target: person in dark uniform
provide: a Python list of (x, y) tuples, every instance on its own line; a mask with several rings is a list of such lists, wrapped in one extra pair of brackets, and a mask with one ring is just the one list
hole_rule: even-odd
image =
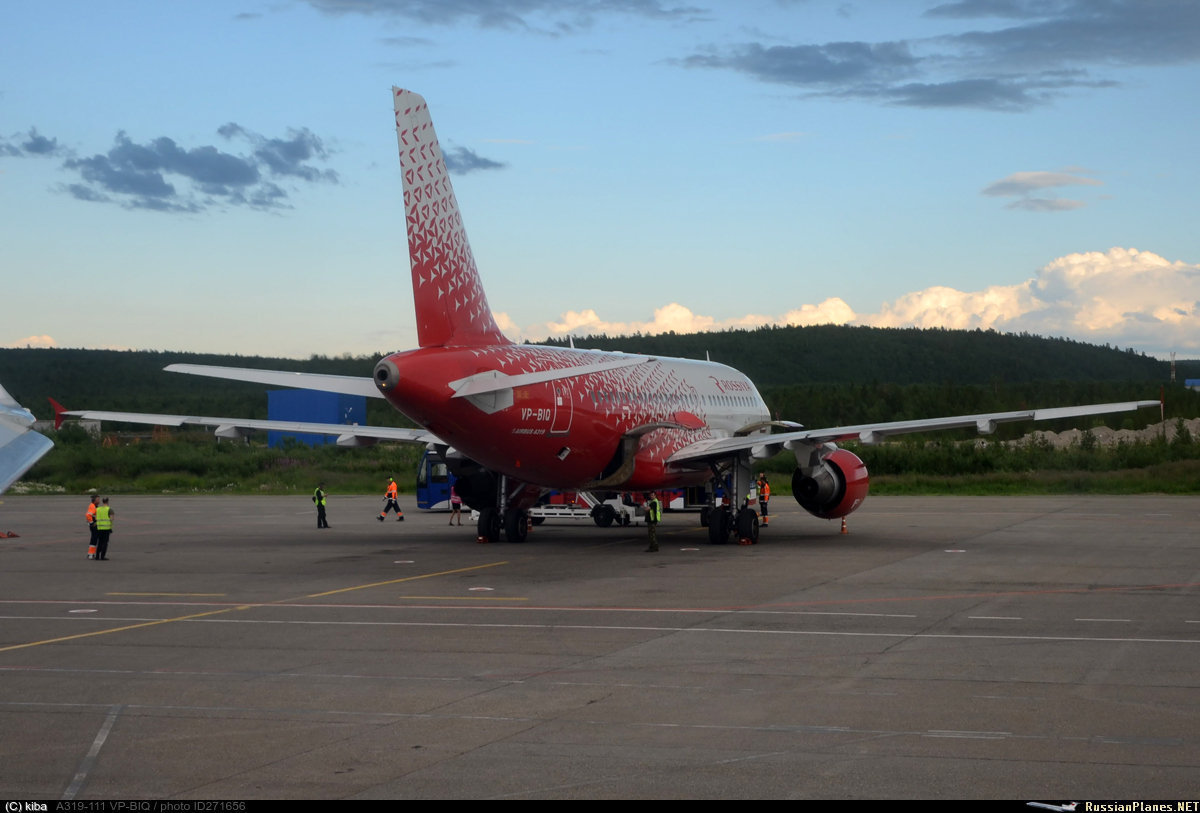
[(324, 491), (324, 483), (320, 483), (315, 490), (312, 498), (317, 507), (317, 529), (329, 528), (326, 517), (326, 495)]
[(659, 550), (656, 535), (656, 528), (662, 517), (662, 507), (655, 492), (650, 492), (645, 503), (645, 518), (647, 526), (648, 538), (648, 546), (645, 552), (658, 552)]
[(114, 513), (110, 507), (108, 498), (103, 498), (101, 505), (96, 508), (96, 526), (98, 537), (96, 560), (106, 560), (109, 541), (113, 526), (112, 520)]

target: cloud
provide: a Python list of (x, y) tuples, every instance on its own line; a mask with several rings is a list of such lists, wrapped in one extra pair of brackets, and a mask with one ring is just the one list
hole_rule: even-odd
[(1005, 208), (1042, 212), (1062, 211), (1079, 208), (1085, 205), (1082, 201), (1060, 198), (1034, 197), (1034, 192), (1065, 186), (1102, 186), (1103, 182), (1083, 175), (1080, 171), (1070, 169), (1056, 172), (1040, 171), (1017, 172), (990, 184), (981, 191), (983, 195), (1001, 197), (1019, 197)]
[(446, 0), (308, 0), (309, 4), (320, 11), (332, 15), (360, 14), (366, 16), (394, 17), (425, 24), (451, 25), (461, 23), (473, 24), (481, 28), (520, 29), (555, 34), (567, 34), (590, 27), (598, 15), (619, 14), (643, 18), (676, 21), (691, 19), (705, 13), (701, 8), (663, 3), (658, 0), (457, 0), (453, 2)]
[(515, 324), (507, 314), (496, 314), (497, 325), (508, 335), (522, 339), (536, 340), (547, 336), (580, 335), (626, 335), (638, 333), (651, 335), (670, 332), (690, 333), (736, 329), (751, 329), (767, 324), (806, 325), (850, 322), (856, 314), (841, 298), (830, 298), (817, 305), (804, 305), (779, 316), (752, 314), (721, 320), (695, 313), (684, 305), (673, 302), (656, 309), (652, 319), (647, 321), (619, 322), (607, 321), (600, 317), (595, 310), (569, 311), (561, 315), (559, 321), (521, 328)]
[(443, 151), (443, 155), (447, 169), (450, 173), (462, 175), (481, 170), (501, 169), (506, 168), (507, 164), (483, 157), (466, 147), (453, 147)]
[(918, 62), (904, 43), (837, 42), (820, 45), (776, 46), (766, 47), (756, 42), (737, 46), (726, 54), (694, 55), (683, 60), (684, 66), (728, 68), (747, 73), (765, 81), (804, 86), (834, 86), (850, 83), (859, 84), (886, 81), (913, 74)]
[[(959, 31), (939, 36), (880, 42), (839, 42), (765, 46), (757, 42), (709, 48), (676, 61), (685, 67), (733, 70), (762, 81), (796, 87), (810, 95), (922, 108), (967, 108), (1016, 112), (1051, 103), (1062, 94), (1081, 89), (1114, 87), (1120, 83), (1113, 78), (1092, 76), (1092, 71), (1110, 72), (1134, 66), (1172, 66), (1200, 61), (1200, 5), (1190, 0), (1104, 0), (966, 0), (934, 7), (924, 15), (943, 24), (958, 24)], [(975, 20), (1004, 21), (972, 29)]]
[(62, 168), (75, 173), (79, 181), (65, 185), (64, 190), (80, 201), (116, 203), (127, 208), (177, 212), (196, 212), (227, 205), (266, 209), (287, 208), (288, 192), (273, 180), (337, 183), (337, 172), (315, 168), (311, 162), (328, 158), (329, 152), (320, 139), (306, 129), (289, 130), (285, 138), (267, 138), (230, 122), (217, 130), (223, 138), (247, 141), (253, 149), (250, 155), (233, 154), (209, 145), (191, 148), (181, 148), (174, 139), (163, 136), (144, 143), (136, 143), (123, 131), (117, 133), (112, 147), (105, 153), (83, 158), (68, 158)]
[(50, 335), (33, 335), (11, 342), (5, 347), (16, 348), (50, 348), (58, 346), (56, 341)]
[(40, 134), (36, 127), (32, 127), (25, 133), (18, 133), (6, 139), (0, 138), (0, 156), (17, 157), (63, 157), (71, 154), (68, 149), (59, 144), (56, 138), (48, 138)]
[(753, 314), (721, 320), (698, 314), (675, 302), (655, 310), (653, 319), (642, 322), (609, 322), (592, 310), (566, 312), (558, 321), (520, 329), (505, 315), (499, 324), (508, 335), (532, 340), (569, 334), (683, 333), (774, 325), (844, 324), (874, 326), (997, 330), (1067, 337), (1085, 341), (1135, 347), (1146, 352), (1162, 354), (1171, 350), (1200, 353), (1200, 265), (1168, 260), (1152, 252), (1117, 247), (1106, 251), (1069, 254), (1042, 267), (1035, 276), (1018, 284), (990, 286), (980, 291), (963, 291), (940, 285), (906, 294), (891, 302), (883, 302), (876, 313), (856, 313), (843, 299), (833, 297), (817, 305), (805, 305), (776, 316)]

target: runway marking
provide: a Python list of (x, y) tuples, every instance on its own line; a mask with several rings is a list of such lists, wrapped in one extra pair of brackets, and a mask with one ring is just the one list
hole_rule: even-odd
[[(1121, 746), (1179, 748), (1191, 745), (1188, 739), (1173, 737), (1154, 738), (1144, 737), (1112, 736), (1100, 733), (1081, 736), (1057, 735), (1040, 731), (1033, 733), (993, 731), (969, 731), (866, 728), (824, 724), (735, 724), (664, 721), (633, 721), (623, 724), (630, 728), (749, 732), (778, 734), (848, 736), (911, 736), (937, 738), (966, 738), (990, 740), (1020, 740), (1038, 742), (1096, 743)], [(526, 723), (546, 723), (545, 717), (521, 715), (458, 714), (443, 712), (398, 712), (381, 710), (335, 709), (259, 706), (217, 706), (129, 703), (113, 709), (171, 715), (190, 713), (211, 717), (215, 714), (240, 714), (301, 716), (313, 719), (445, 720)], [(0, 702), (0, 707), (91, 710), (105, 707), (99, 704), (38, 702)], [(573, 724), (584, 726), (596, 725), (614, 727), (622, 725), (608, 719), (570, 719)], [(635, 688), (647, 688), (640, 684)]]
[[(252, 603), (241, 604), (211, 611), (139, 623), (108, 629), (0, 647), (0, 653), (37, 646), (62, 642), (182, 621), (192, 620), (257, 607), (267, 607), (290, 600), (282, 600), (278, 602)], [(487, 564), (391, 580), (308, 595), (303, 598), (315, 598), (377, 586), (381, 586), (498, 566), (508, 562), (496, 562)]]
[(110, 711), (97, 734), (87, 754), (80, 764), (70, 784), (63, 794), (62, 799), (67, 800), (73, 799), (85, 782), (96, 761), (100, 751), (106, 740), (123, 706), (119, 704), (111, 707)]
[(989, 616), (968, 616), (968, 619), (973, 620), (1023, 620), (1023, 617), (1011, 617)]
[(922, 735), (931, 737), (948, 738), (981, 739), (1004, 739), (1014, 736), (1011, 732), (964, 731), (946, 730), (931, 730)]
[(111, 629), (78, 634), (8, 646), (0, 647), (0, 652), (4, 652), (37, 646), (62, 642), (135, 629), (205, 617), (230, 612), (236, 609), (243, 609), (247, 607), (232, 607), (218, 610), (128, 625)]
[(775, 635), (915, 639), (1047, 641), (1076, 642), (1192, 644), (1200, 645), (1200, 639), (1073, 636), (1002, 634), (974, 634), (834, 631), (830, 630), (754, 629), (721, 627), (624, 625), (549, 624), (482, 623), (417, 621), (355, 621), (283, 620), (232, 618), (223, 619), (208, 617), (217, 614), (209, 613), (192, 617), (170, 620), (194, 620), (201, 623), (318, 626), (340, 626), (485, 629), (597, 631), (608, 632), (612, 631), (666, 633), (719, 633), (743, 635)]
[(1108, 622), (1131, 623), (1132, 619), (1101, 618), (1100, 618), (1075, 618), (1074, 621), (1079, 622)]
[(200, 593), (178, 592), (109, 592), (104, 595), (115, 596), (132, 596), (155, 597), (223, 597), (227, 595), (226, 593)]
[(399, 596), (400, 599), (407, 600), (460, 600), (483, 601), (528, 601), (528, 597), (503, 597), (481, 596)]
[(308, 595), (304, 598), (316, 598), (375, 587), (384, 586), (405, 582), (489, 568), (508, 564), (507, 560), (487, 564), (467, 567), (414, 576), (400, 578), (350, 587), (337, 589)]
[(985, 598), (998, 598), (1018, 596), (1065, 595), (1076, 595), (1098, 593), (1111, 593), (1181, 589), (1200, 587), (1200, 582), (1187, 583), (1147, 585), (1122, 585), (1107, 587), (1057, 588), (935, 595), (927, 596), (887, 597), (852, 599), (834, 599), (759, 605), (765, 607), (777, 606), (782, 607), (807, 606), (825, 604), (843, 604), (917, 602), (951, 600), (975, 600)]

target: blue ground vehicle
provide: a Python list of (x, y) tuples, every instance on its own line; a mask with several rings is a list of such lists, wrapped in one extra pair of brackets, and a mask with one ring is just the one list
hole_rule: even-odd
[(428, 510), (450, 510), (450, 491), (456, 477), (449, 472), (447, 464), (437, 453), (426, 450), (420, 462), (417, 477), (416, 488), (418, 508)]

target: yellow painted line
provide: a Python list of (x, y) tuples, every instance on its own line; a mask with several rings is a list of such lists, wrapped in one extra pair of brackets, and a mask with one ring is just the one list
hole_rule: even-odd
[(157, 593), (155, 592), (110, 592), (105, 595), (114, 596), (130, 596), (153, 597), (222, 597), (228, 595), (224, 593), (190, 593), (168, 592)]
[(466, 600), (495, 601), (528, 601), (528, 597), (499, 597), (477, 596), (399, 596), (399, 598), (407, 600), (455, 600), (453, 601)]
[(306, 598), (317, 598), (347, 592), (429, 578), (466, 572), (508, 564), (507, 560), (487, 564), (451, 570), (372, 583), (313, 594), (304, 597)]
[(220, 614), (237, 610), (248, 609), (249, 605), (241, 607), (222, 609), (172, 618), (140, 623), (106, 630), (97, 631), (26, 643), (0, 647), (0, 652), (3, 652), (42, 645), (62, 642), (118, 632), (148, 627)]
[[(19, 649), (80, 639), (206, 617), (254, 608), (289, 603), (295, 599), (282, 599), (277, 601), (258, 604), (248, 604), (171, 618), (139, 623), (120, 627), (1, 647), (0, 653)], [(508, 564), (507, 560), (487, 564), (367, 584), (309, 595), (304, 598), (314, 598), (373, 587), (460, 573)]]

